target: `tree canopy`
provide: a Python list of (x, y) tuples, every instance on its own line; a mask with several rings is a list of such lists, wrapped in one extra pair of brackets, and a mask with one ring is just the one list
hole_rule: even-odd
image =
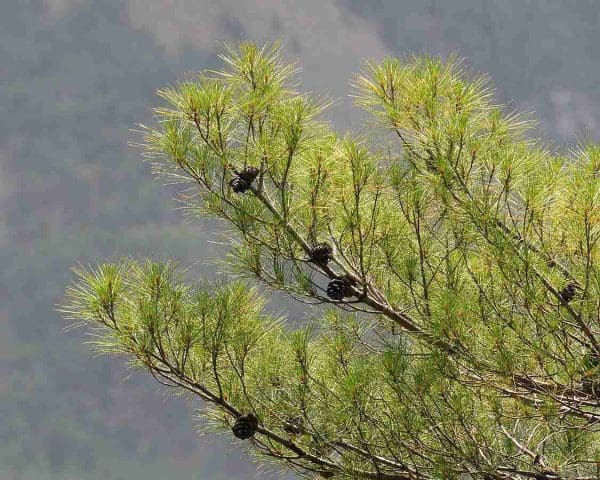
[[(132, 364), (149, 371), (159, 382), (206, 401), (205, 413), (218, 429), (229, 430), (264, 460), (286, 465), (302, 475), (354, 479), (597, 479), (600, 473), (600, 271), (597, 266), (600, 204), (600, 147), (590, 143), (564, 155), (531, 136), (532, 121), (495, 104), (489, 79), (462, 69), (460, 59), (413, 56), (367, 63), (353, 83), (355, 102), (372, 116), (364, 132), (338, 135), (322, 116), (329, 102), (297, 91), (295, 64), (284, 63), (276, 46), (246, 43), (224, 50), (222, 71), (208, 71), (158, 92), (165, 104), (155, 109), (156, 125), (142, 126), (145, 155), (162, 178), (180, 184), (184, 211), (192, 217), (218, 217), (229, 227), (223, 267), (232, 281), (188, 285), (178, 264), (126, 259), (119, 263), (74, 269), (78, 278), (68, 290), (63, 312), (92, 330), (98, 351), (127, 355)], [(295, 326), (266, 312), (259, 284), (286, 292), (299, 301), (324, 307)]]

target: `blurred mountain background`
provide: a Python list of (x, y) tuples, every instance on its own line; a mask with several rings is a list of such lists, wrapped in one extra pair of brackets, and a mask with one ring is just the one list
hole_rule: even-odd
[[(120, 359), (94, 358), (83, 331), (64, 332), (65, 324), (54, 310), (72, 277), (70, 267), (77, 263), (94, 263), (128, 254), (180, 259), (183, 265), (196, 264), (190, 274), (198, 278), (216, 274), (207, 260), (220, 250), (213, 242), (219, 225), (208, 222), (186, 223), (175, 209), (174, 191), (154, 181), (139, 152), (127, 144), (140, 139), (131, 130), (137, 122), (151, 122), (150, 107), (158, 103), (155, 90), (202, 69), (218, 67), (219, 41), (280, 39), (286, 58), (300, 57), (304, 89), (339, 100), (327, 115), (339, 131), (360, 126), (362, 115), (347, 98), (349, 81), (365, 59), (423, 51), (445, 55), (455, 51), (466, 58), (466, 66), (490, 74), (498, 89), (498, 99), (516, 110), (535, 111), (540, 122), (539, 133), (560, 148), (568, 148), (578, 137), (598, 139), (600, 120), (600, 4), (594, 0), (482, 0), (405, 0), (1, 0), (0, 11), (0, 480), (72, 480), (254, 479), (260, 471), (229, 437), (198, 436), (199, 421), (192, 414), (202, 405), (172, 398), (145, 375), (128, 371)], [(294, 319), (302, 316), (303, 309), (277, 297), (272, 308), (288, 310)]]

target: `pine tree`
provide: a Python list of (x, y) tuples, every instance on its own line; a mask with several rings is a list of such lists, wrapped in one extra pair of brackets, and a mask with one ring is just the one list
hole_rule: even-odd
[[(493, 103), (493, 91), (486, 78), (461, 69), (460, 60), (415, 56), (367, 64), (353, 84), (356, 103), (372, 115), (365, 131), (339, 137), (321, 117), (328, 104), (294, 90), (295, 65), (284, 63), (277, 48), (244, 43), (222, 54), (225, 68), (159, 91), (166, 105), (156, 109), (157, 125), (143, 128), (146, 154), (159, 174), (189, 187), (181, 194), (189, 215), (221, 218), (230, 227), (227, 263), (230, 283), (187, 285), (177, 264), (130, 260), (79, 269), (62, 311), (85, 324), (97, 335), (96, 347), (103, 352), (125, 355), (163, 384), (204, 400), (206, 416), (257, 454), (309, 477), (351, 479), (600, 479), (600, 371), (594, 359), (600, 358), (600, 223), (600, 146), (589, 144), (563, 155), (531, 136), (532, 121)], [(288, 293), (295, 299), (320, 306), (298, 329), (264, 312), (260, 284)]]

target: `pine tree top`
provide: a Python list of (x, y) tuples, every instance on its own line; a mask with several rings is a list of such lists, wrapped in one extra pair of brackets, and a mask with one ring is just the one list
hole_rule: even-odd
[[(145, 153), (157, 173), (188, 186), (182, 194), (188, 215), (223, 218), (230, 228), (224, 265), (235, 280), (225, 285), (186, 285), (174, 264), (128, 261), (79, 270), (63, 311), (94, 329), (99, 350), (125, 354), (163, 383), (207, 402), (206, 414), (222, 429), (236, 428), (264, 461), (272, 460), (304, 474), (325, 477), (383, 479), (594, 479), (600, 476), (600, 371), (594, 358), (600, 358), (599, 186), (600, 146), (589, 144), (565, 155), (532, 138), (532, 122), (495, 104), (488, 79), (463, 70), (458, 58), (408, 57), (367, 64), (353, 82), (355, 102), (372, 116), (365, 133), (339, 136), (322, 117), (328, 103), (294, 90), (295, 64), (284, 63), (276, 46), (243, 43), (221, 55), (226, 68), (160, 90), (165, 105), (156, 109), (157, 124), (144, 128)], [(265, 284), (303, 301), (328, 307), (296, 329), (265, 313), (255, 284)], [(316, 262), (314, 249), (318, 244), (330, 247)], [(251, 414), (257, 423), (238, 420)]]

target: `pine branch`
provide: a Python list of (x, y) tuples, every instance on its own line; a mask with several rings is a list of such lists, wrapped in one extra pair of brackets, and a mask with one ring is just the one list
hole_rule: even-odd
[(263, 282), (302, 301), (336, 308), (306, 327), (287, 332), (278, 321), (262, 313), (261, 301), (247, 283), (192, 288), (177, 280), (175, 266), (127, 261), (90, 270), (77, 269), (78, 281), (68, 292), (67, 316), (87, 324), (97, 336), (100, 352), (126, 353), (165, 386), (194, 394), (211, 406), (212, 418), (238, 438), (249, 440), (254, 452), (285, 464), (299, 473), (348, 478), (428, 480), (447, 478), (578, 480), (596, 478), (593, 459), (600, 453), (599, 349), (595, 321), (599, 307), (596, 263), (599, 241), (596, 172), (600, 154), (589, 148), (581, 155), (583, 168), (567, 169), (523, 136), (527, 124), (490, 103), (491, 91), (482, 78), (465, 79), (456, 62), (423, 57), (367, 64), (367, 74), (357, 78), (357, 101), (398, 138), (402, 149), (397, 158), (380, 156), (370, 138), (338, 137), (318, 118), (325, 105), (297, 92), (288, 84), (295, 67), (283, 63), (277, 49), (244, 43), (223, 56), (227, 68), (159, 92), (169, 106), (157, 109), (158, 126), (145, 129), (146, 156), (153, 160), (155, 171), (175, 182), (193, 185), (183, 196), (188, 214), (223, 218), (234, 230), (227, 240), (233, 251), (224, 260), (234, 274)]

